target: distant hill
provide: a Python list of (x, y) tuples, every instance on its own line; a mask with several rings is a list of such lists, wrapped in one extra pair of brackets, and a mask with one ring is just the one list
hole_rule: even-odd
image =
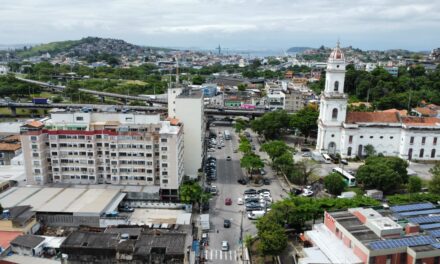
[(80, 57), (95, 56), (98, 54), (107, 54), (117, 56), (134, 56), (144, 54), (151, 50), (159, 51), (160, 50), (166, 51), (171, 49), (152, 47), (146, 47), (128, 43), (122, 40), (105, 38), (92, 37), (88, 37), (77, 40), (73, 40), (54, 42), (38, 45), (32, 47), (16, 50), (16, 54), (18, 57), (25, 58), (35, 56), (39, 56), (48, 53), (52, 56), (60, 54), (63, 54), (67, 56), (76, 56)]
[(288, 49), (287, 52), (292, 53), (300, 53), (304, 52), (304, 51), (309, 49), (313, 49), (314, 48), (306, 47), (292, 47)]

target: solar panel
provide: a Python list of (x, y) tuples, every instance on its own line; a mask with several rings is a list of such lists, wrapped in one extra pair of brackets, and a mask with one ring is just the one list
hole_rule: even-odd
[(440, 216), (420, 216), (422, 217), (418, 217), (408, 218), (409, 223), (410, 222), (419, 224), (432, 223), (440, 222)]
[(435, 229), (437, 230), (432, 230), (428, 231), (430, 235), (436, 238), (439, 238), (440, 236), (440, 229)]
[(420, 225), (420, 229), (421, 228), (425, 230), (430, 229), (435, 229), (440, 228), (440, 223), (434, 223), (430, 224), (426, 224)]
[(420, 210), (436, 208), (435, 207), (432, 203), (426, 202), (428, 203), (421, 203), (404, 205), (394, 206), (390, 207), (391, 210), (395, 212), (402, 212)]
[(399, 213), (400, 216), (404, 216), (406, 217), (410, 216), (425, 215), (434, 214), (438, 214), (440, 213), (440, 209), (434, 209), (430, 210), (425, 210), (417, 211), (403, 212)]
[(399, 239), (395, 239), (376, 241), (370, 243), (370, 247), (374, 250), (383, 249), (387, 249), (403, 247), (411, 246), (415, 246), (432, 244), (437, 242), (437, 240), (430, 236), (416, 236), (414, 237), (408, 237)]

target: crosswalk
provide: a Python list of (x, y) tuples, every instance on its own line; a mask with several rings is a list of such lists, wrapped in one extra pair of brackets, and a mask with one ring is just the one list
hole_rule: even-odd
[(206, 260), (220, 260), (223, 262), (238, 262), (239, 256), (240, 255), (236, 252), (238, 251), (225, 251), (214, 249), (207, 249), (205, 250), (204, 251), (204, 256)]

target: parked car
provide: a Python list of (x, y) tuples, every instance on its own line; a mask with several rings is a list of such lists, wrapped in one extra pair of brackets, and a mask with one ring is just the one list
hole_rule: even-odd
[(248, 189), (244, 191), (244, 194), (257, 194), (257, 191), (254, 189)]
[(225, 201), (225, 205), (232, 205), (232, 199), (230, 198), (226, 198)]
[(312, 153), (311, 155), (311, 152), (306, 152), (301, 155), (303, 157), (311, 157)]
[(210, 189), (211, 194), (216, 195), (218, 192), (217, 187), (215, 186), (211, 186)]
[(293, 188), (290, 190), (290, 193), (296, 196), (300, 195), (302, 192), (302, 190), (301, 189)]
[(263, 169), (265, 168), (260, 168), (260, 173), (261, 175), (265, 175), (266, 173), (267, 172)]
[(229, 243), (226, 241), (222, 241), (222, 246), (221, 244), (222, 251), (228, 251), (229, 249)]
[(342, 159), (340, 160), (341, 164), (346, 165), (348, 165), (348, 161), (346, 159)]
[(120, 207), (119, 210), (121, 212), (134, 212), (134, 208), (127, 206), (122, 206), (124, 207)]
[(270, 179), (265, 178), (264, 180), (263, 178), (263, 184), (266, 185), (270, 185), (271, 182)]
[(270, 194), (270, 190), (268, 189), (262, 189), (258, 190), (259, 195), (261, 193), (265, 193), (265, 192)]
[(237, 205), (243, 205), (244, 203), (243, 198), (239, 197), (237, 200)]
[(225, 219), (224, 222), (224, 228), (230, 228), (231, 226), (231, 221), (227, 219)]
[(241, 178), (237, 180), (237, 182), (243, 185), (246, 185), (248, 181), (244, 178)]

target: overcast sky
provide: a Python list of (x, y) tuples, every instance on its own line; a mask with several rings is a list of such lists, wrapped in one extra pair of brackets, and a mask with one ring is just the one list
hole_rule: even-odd
[(428, 50), (440, 46), (440, 0), (7, 0), (0, 0), (0, 44), (29, 43), (41, 43), (93, 36), (119, 38), (135, 44), (171, 47), (193, 47), (213, 49), (218, 45), (231, 49), (263, 49), (282, 50), (294, 46), (307, 46), (316, 47), (320, 45), (333, 46), (339, 37), (342, 46), (351, 46), (366, 49), (379, 49), (402, 48), (413, 50)]

